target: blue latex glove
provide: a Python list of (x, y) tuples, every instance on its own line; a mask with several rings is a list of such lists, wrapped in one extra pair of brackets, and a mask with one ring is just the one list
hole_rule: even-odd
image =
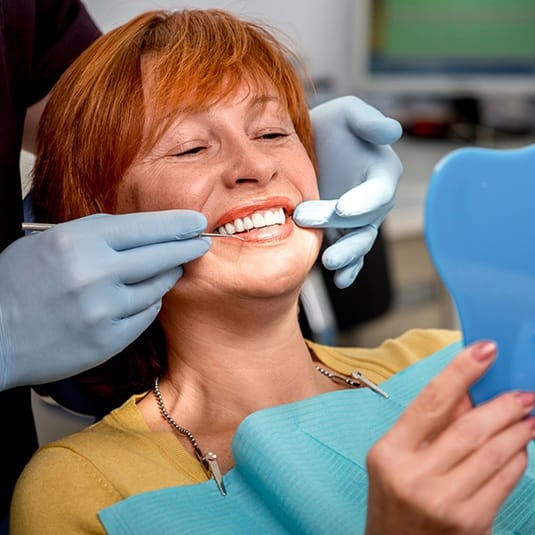
[(118, 215), (98, 214), (61, 224), (43, 232), (20, 238), (0, 254), (0, 390), (24, 384), (36, 384), (58, 380), (98, 365), (117, 353), (138, 337), (156, 317), (161, 307), (162, 296), (176, 283), (184, 271), (181, 265), (204, 254), (210, 246), (210, 239), (196, 237), (206, 227), (206, 218), (198, 212), (181, 210)]
[(327, 269), (336, 270), (334, 280), (337, 287), (344, 288), (353, 283), (362, 267), (365, 254), (370, 250), (377, 236), (377, 229), (393, 206), (398, 183), (403, 169), (400, 160), (389, 145), (398, 140), (402, 132), (401, 125), (393, 119), (386, 117), (377, 110), (356, 97), (348, 96), (331, 100), (312, 109), (311, 114), (315, 138), (315, 148), (319, 164), (319, 187), (321, 200), (300, 203), (292, 216), (298, 225), (306, 227), (318, 227), (339, 230), (326, 236), (337, 241), (325, 250), (321, 260)]

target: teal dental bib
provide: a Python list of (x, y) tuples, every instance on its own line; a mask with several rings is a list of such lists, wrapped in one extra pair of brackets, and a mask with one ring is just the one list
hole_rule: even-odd
[[(99, 512), (99, 518), (109, 534), (116, 535), (157, 533), (162, 534), (337, 534), (357, 534), (364, 533), (367, 501), (367, 479), (365, 460), (368, 450), (399, 417), (403, 410), (428, 382), (458, 353), (462, 346), (460, 342), (451, 345), (401, 372), (380, 385), (391, 397), (386, 399), (368, 389), (339, 391), (253, 413), (242, 422), (233, 440), (233, 455), (237, 465), (223, 477), (228, 495), (221, 497), (214, 480), (199, 484), (168, 488), (133, 496)], [(535, 534), (535, 449), (530, 445), (531, 463), (526, 474), (497, 516), (494, 534)]]

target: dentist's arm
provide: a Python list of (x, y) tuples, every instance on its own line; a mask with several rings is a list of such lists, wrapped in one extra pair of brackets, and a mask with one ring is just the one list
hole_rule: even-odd
[(402, 133), (401, 125), (356, 97), (346, 96), (329, 101), (314, 108), (310, 111), (315, 137), (315, 148), (319, 163), (319, 177), (320, 201), (308, 201), (299, 205), (294, 212), (294, 220), (301, 226), (341, 229), (346, 233), (324, 252), (322, 260), (325, 267), (336, 272), (334, 281), (338, 287), (344, 288), (353, 283), (362, 267), (364, 255), (370, 250), (377, 236), (377, 229), (393, 206), (398, 183), (403, 169), (400, 160), (389, 145), (397, 141)]
[(120, 215), (94, 215), (57, 225), (49, 230), (20, 238), (0, 253), (0, 390), (25, 384), (39, 384), (64, 378), (98, 365), (119, 352), (141, 334), (155, 318), (160, 309), (162, 297), (183, 274), (183, 264), (203, 255), (209, 249), (209, 240), (196, 237), (206, 226), (205, 216), (195, 211), (174, 210)]

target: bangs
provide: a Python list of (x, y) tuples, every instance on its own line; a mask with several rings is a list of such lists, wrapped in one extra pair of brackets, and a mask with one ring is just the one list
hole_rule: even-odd
[(262, 25), (242, 20), (223, 10), (149, 11), (103, 35), (74, 61), (54, 87), (40, 123), (38, 139), (38, 152), (33, 170), (32, 190), (36, 215), (52, 222), (58, 222), (100, 212), (113, 212), (118, 185), (132, 162), (152, 148), (159, 137), (176, 119), (178, 113), (207, 107), (229, 96), (246, 83), (254, 94), (261, 97), (276, 94), (291, 119), (296, 132), (317, 170), (312, 129), (303, 81), (306, 70), (300, 58)]
[(226, 98), (245, 82), (253, 93), (263, 97), (270, 91), (275, 91), (298, 129), (301, 122), (303, 103), (306, 99), (303, 89), (303, 83), (295, 67), (302, 64), (300, 58), (264, 28), (251, 22), (244, 23), (219, 10), (208, 10), (201, 13), (194, 10), (169, 15), (159, 23), (154, 24), (151, 32), (145, 34), (142, 48), (146, 63), (144, 82), (150, 86), (145, 97), (150, 99), (151, 117), (147, 119), (143, 152), (149, 150), (160, 136), (172, 123), (177, 114), (186, 110), (193, 111), (212, 105)]

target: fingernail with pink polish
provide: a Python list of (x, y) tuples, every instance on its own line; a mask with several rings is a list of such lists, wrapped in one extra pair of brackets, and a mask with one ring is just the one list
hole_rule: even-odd
[(516, 392), (515, 394), (517, 398), (520, 402), (526, 409), (535, 407), (535, 393), (531, 392), (523, 391), (521, 392)]
[(496, 346), (495, 342), (486, 340), (484, 341), (477, 342), (472, 345), (471, 354), (474, 359), (480, 362), (483, 362), (489, 360), (495, 356), (496, 352)]
[(532, 436), (534, 436), (535, 438), (535, 416), (530, 416), (526, 418), (525, 418), (524, 422), (532, 431)]

